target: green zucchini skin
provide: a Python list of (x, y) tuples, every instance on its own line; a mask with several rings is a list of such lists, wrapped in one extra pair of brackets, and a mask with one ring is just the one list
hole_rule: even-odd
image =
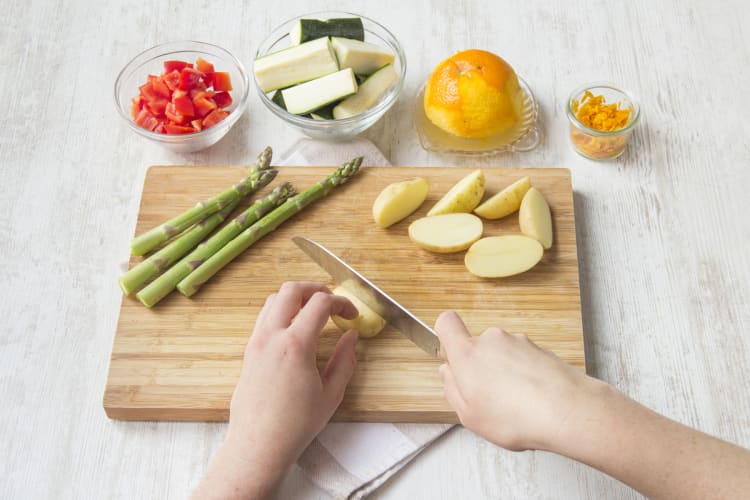
[(299, 44), (320, 38), (333, 36), (364, 41), (364, 28), (361, 18), (335, 18), (326, 20), (310, 19), (299, 19), (290, 32), (290, 36), (293, 44)]
[(278, 91), (275, 91), (271, 100), (277, 105), (280, 107), (285, 110), (287, 109), (282, 95), (281, 90), (276, 90)]
[(358, 88), (353, 72), (350, 67), (335, 73), (285, 89), (282, 92), (288, 113), (300, 115), (308, 114), (335, 101), (345, 98), (356, 93)]
[[(300, 115), (308, 118), (320, 120), (333, 120), (333, 108), (343, 100), (337, 100), (314, 111), (310, 114)], [(287, 109), (283, 97), (281, 90), (274, 91), (271, 101), (280, 107), (285, 110)], [(314, 115), (317, 115), (317, 119)]]
[(377, 102), (388, 90), (394, 83), (398, 81), (398, 76), (392, 64), (388, 64), (370, 75), (358, 88), (357, 93), (341, 101), (332, 111), (334, 119), (340, 119), (352, 117), (365, 112), (377, 103)]
[(343, 100), (338, 100), (333, 102), (315, 110), (311, 114), (316, 116), (311, 116), (315, 119), (322, 120), (333, 120), (333, 108)]

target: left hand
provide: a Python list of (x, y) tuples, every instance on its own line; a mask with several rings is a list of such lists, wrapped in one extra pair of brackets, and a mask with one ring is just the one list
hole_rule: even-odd
[[(259, 315), (252, 335), (247, 345), (241, 375), (231, 400), (229, 428), (225, 444), (212, 464), (203, 483), (212, 482), (213, 476), (222, 476), (214, 482), (230, 483), (238, 497), (264, 497), (271, 491), (314, 438), (323, 428), (341, 402), (356, 363), (354, 346), (357, 340), (357, 332), (351, 329), (340, 338), (324, 370), (320, 373), (316, 364), (317, 343), (320, 332), (333, 314), (349, 319), (355, 318), (358, 312), (348, 299), (334, 295), (322, 284), (306, 282), (286, 282), (278, 292), (269, 296)], [(196, 498), (210, 498), (220, 496), (216, 488), (202, 488), (196, 490)]]

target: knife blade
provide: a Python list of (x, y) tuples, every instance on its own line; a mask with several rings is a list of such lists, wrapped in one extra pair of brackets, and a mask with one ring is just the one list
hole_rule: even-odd
[(292, 237), (293, 242), (331, 276), (338, 285), (343, 285), (365, 304), (398, 330), (403, 335), (424, 351), (435, 357), (440, 357), (440, 342), (434, 330), (340, 258), (322, 245), (310, 239), (302, 237)]

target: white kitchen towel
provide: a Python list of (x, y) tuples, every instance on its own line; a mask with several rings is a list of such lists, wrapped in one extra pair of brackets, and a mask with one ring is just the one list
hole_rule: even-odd
[[(297, 463), (308, 478), (337, 499), (361, 499), (376, 489), (397, 472), (429, 445), (453, 426), (444, 424), (335, 423), (329, 423), (302, 455)], [(290, 148), (271, 163), (280, 166), (337, 165), (357, 156), (364, 156), (363, 166), (387, 166), (391, 164), (373, 143), (365, 139), (358, 138), (347, 142), (323, 142), (310, 139), (301, 139)]]

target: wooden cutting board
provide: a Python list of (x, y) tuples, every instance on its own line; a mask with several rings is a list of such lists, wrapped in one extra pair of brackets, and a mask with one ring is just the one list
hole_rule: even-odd
[[(459, 312), (474, 335), (495, 324), (511, 332), (523, 332), (573, 365), (585, 369), (574, 215), (570, 173), (567, 169), (485, 168), (488, 196), (526, 174), (546, 197), (552, 209), (555, 243), (535, 268), (524, 274), (506, 279), (481, 279), (470, 274), (463, 265), (464, 253), (435, 254), (417, 248), (408, 239), (407, 228), (411, 221), (424, 215), (437, 199), (474, 168), (426, 167), (365, 167), (355, 179), (298, 215), (251, 248), (213, 278), (191, 300), (175, 292), (149, 311), (133, 297), (123, 297), (104, 397), (104, 407), (109, 418), (133, 420), (227, 420), (231, 394), (239, 374), (244, 346), (264, 300), (286, 280), (318, 280), (333, 286), (329, 276), (292, 243), (291, 236), (304, 235), (324, 244), (430, 325), (446, 308)], [(428, 356), (389, 326), (377, 338), (360, 340), (357, 347), (358, 366), (334, 420), (382, 422), (457, 422), (457, 418), (445, 400), (437, 371), (440, 361)], [(246, 167), (154, 166), (147, 172), (136, 229), (136, 235), (236, 182), (245, 175)], [(416, 176), (427, 178), (431, 187), (427, 201), (415, 214), (388, 229), (378, 228), (372, 220), (371, 204), (386, 184)], [(301, 191), (326, 176), (335, 167), (281, 167), (275, 184), (288, 179)], [(485, 236), (519, 232), (517, 215), (485, 223)], [(323, 365), (340, 334), (331, 321), (320, 336), (319, 361)], [(131, 266), (141, 259), (133, 256)]]

